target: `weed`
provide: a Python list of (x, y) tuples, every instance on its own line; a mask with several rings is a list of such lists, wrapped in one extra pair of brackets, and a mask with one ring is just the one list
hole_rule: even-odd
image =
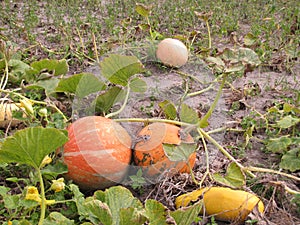
[(139, 169), (136, 174), (137, 175), (132, 175), (128, 177), (132, 180), (130, 181), (132, 181), (131, 186), (133, 189), (138, 189), (141, 193), (142, 189), (141, 188), (147, 183), (144, 177), (143, 178), (143, 173), (141, 169)]

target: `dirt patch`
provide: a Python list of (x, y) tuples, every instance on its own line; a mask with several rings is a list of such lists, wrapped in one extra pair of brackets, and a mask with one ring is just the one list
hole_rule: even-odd
[[(215, 77), (205, 63), (201, 59), (193, 58), (184, 66), (178, 70), (165, 68), (157, 62), (145, 63), (147, 69), (151, 75), (141, 77), (147, 84), (147, 91), (143, 93), (131, 93), (128, 103), (124, 110), (118, 117), (123, 118), (151, 118), (164, 116), (158, 104), (163, 101), (167, 100), (178, 103), (188, 87), (189, 92), (194, 92), (207, 88), (210, 84), (214, 84), (213, 88), (198, 95), (184, 99), (184, 103), (196, 110), (201, 115), (205, 114), (215, 97), (219, 84), (214, 82)], [(283, 96), (287, 98), (292, 97), (299, 86), (299, 81), (293, 76), (286, 73), (279, 73), (257, 69), (246, 76), (237, 78), (232, 84), (231, 88), (226, 88), (212, 116), (209, 120), (207, 131), (225, 127), (240, 128), (241, 120), (248, 115), (254, 109), (263, 114), (274, 103), (281, 100)], [(228, 150), (232, 154), (236, 154), (239, 161), (245, 165), (258, 166), (276, 169), (280, 159), (278, 155), (270, 153), (263, 152), (264, 144), (255, 139), (251, 140), (251, 149), (243, 149), (243, 153), (234, 151), (245, 141), (242, 133), (229, 132), (216, 132), (212, 137)], [(279, 197), (275, 193), (272, 183), (280, 177), (263, 174), (259, 174), (257, 180), (251, 185), (260, 184), (266, 184), (265, 192), (273, 191), (271, 198), (264, 198), (267, 194), (262, 192), (262, 196), (267, 206), (266, 216), (260, 220), (259, 224), (297, 224), (300, 220), (296, 210), (296, 206), (290, 203), (291, 196), (284, 193)], [(156, 184), (149, 184), (139, 191), (134, 190), (129, 186), (127, 186), (135, 195), (143, 201), (149, 198), (158, 200), (171, 210), (175, 209), (175, 198), (179, 195), (198, 188), (189, 174), (178, 174), (174, 176), (167, 176)], [(208, 142), (210, 173), (225, 171), (230, 161), (213, 145)], [(206, 168), (205, 162), (206, 158), (203, 149), (200, 145), (197, 155), (197, 160), (194, 169), (195, 180), (201, 181)], [(143, 123), (122, 123), (133, 138), (143, 126)], [(97, 75), (102, 74), (98, 66), (87, 69)], [(288, 186), (299, 191), (299, 184), (289, 181)], [(177, 72), (191, 75), (202, 82), (197, 82)], [(241, 106), (231, 113), (232, 105), (237, 101)], [(209, 186), (215, 184), (207, 178), (202, 185)], [(257, 133), (258, 139), (264, 139), (267, 134)], [(280, 186), (276, 186), (275, 190), (279, 190)], [(283, 215), (279, 219), (278, 214)]]

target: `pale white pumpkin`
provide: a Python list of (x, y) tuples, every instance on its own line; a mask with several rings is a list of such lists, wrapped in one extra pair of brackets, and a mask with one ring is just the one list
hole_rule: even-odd
[(180, 67), (187, 63), (188, 59), (188, 52), (187, 48), (184, 44), (184, 43), (179, 40), (170, 38), (166, 38), (159, 43), (157, 47), (156, 56), (162, 63), (168, 66), (175, 67), (179, 68)]

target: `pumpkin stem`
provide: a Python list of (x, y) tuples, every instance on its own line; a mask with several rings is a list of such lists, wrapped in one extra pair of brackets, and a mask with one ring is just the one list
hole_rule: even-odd
[(123, 111), (127, 104), (129, 97), (130, 91), (130, 87), (128, 83), (127, 87), (127, 91), (124, 102), (120, 109), (114, 112), (110, 113), (105, 116), (107, 118), (113, 117), (113, 116), (117, 115)]
[(198, 132), (199, 132), (208, 140), (220, 150), (226, 157), (232, 161), (243, 171), (247, 172), (251, 177), (255, 178), (256, 176), (256, 175), (252, 173), (252, 172), (237, 161), (234, 157), (230, 155), (230, 153), (225, 150), (220, 144), (202, 129), (200, 128), (198, 128)]
[(38, 168), (37, 171), (40, 184), (41, 194), (41, 212), (39, 221), (38, 225), (43, 225), (44, 219), (45, 219), (46, 209), (46, 205), (45, 190), (42, 174), (40, 168)]
[(224, 87), (226, 80), (228, 74), (224, 72), (223, 77), (221, 84), (219, 88), (216, 96), (213, 103), (212, 104), (208, 111), (201, 120), (200, 119), (199, 125), (201, 128), (206, 127), (206, 125), (208, 122), (208, 120), (212, 114), (217, 105), (218, 102), (221, 96), (223, 87)]

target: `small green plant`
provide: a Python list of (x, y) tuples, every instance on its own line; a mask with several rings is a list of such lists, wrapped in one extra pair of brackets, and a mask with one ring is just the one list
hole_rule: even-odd
[(144, 177), (143, 178), (143, 173), (141, 169), (139, 169), (136, 174), (137, 175), (132, 175), (128, 177), (130, 178), (132, 182), (131, 185), (133, 189), (137, 189), (141, 190), (142, 187), (147, 183)]
[[(45, 195), (45, 190), (44, 181), (43, 177), (42, 172), (43, 167), (51, 162), (51, 158), (47, 156), (49, 154), (53, 152), (67, 141), (67, 136), (61, 131), (57, 130), (53, 128), (40, 128), (37, 127), (33, 128), (28, 128), (17, 132), (12, 136), (11, 136), (4, 141), (1, 147), (0, 156), (0, 163), (16, 163), (25, 164), (34, 168), (35, 172), (37, 175), (40, 187), (40, 196), (37, 188), (33, 186), (27, 187), (27, 193), (24, 199), (33, 200), (41, 205), (40, 214), (39, 224), (42, 225), (44, 222), (46, 211), (47, 204), (53, 204), (51, 200), (47, 201)], [(6, 197), (16, 199), (13, 202), (19, 201), (20, 196), (11, 196), (4, 194), (9, 190), (3, 187), (2, 193)], [(19, 209), (16, 203), (7, 209)], [(13, 214), (9, 216), (13, 218)], [(52, 141), (48, 142), (50, 138)]]
[(207, 224), (210, 225), (218, 225), (218, 224), (215, 219), (214, 216), (212, 216), (209, 223)]
[(149, 30), (150, 37), (152, 41), (157, 40), (155, 39), (160, 39), (162, 36), (158, 31), (154, 30), (150, 22), (149, 15), (151, 14), (151, 10), (152, 6), (150, 5), (145, 5), (140, 3), (136, 3), (136, 7), (135, 9), (137, 13), (146, 19), (146, 24), (140, 24), (139, 27), (141, 27), (142, 31), (144, 29)]

